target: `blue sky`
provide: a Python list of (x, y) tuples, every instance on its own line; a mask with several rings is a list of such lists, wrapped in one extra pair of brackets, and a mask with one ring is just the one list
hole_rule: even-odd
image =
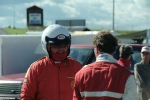
[[(44, 26), (47, 26), (51, 24), (54, 24), (56, 20), (77, 19), (85, 19), (86, 21), (86, 27), (90, 29), (103, 29), (101, 28), (108, 29), (112, 29), (113, 9), (113, 0), (0, 0), (0, 27), (2, 28), (10, 26), (14, 26), (18, 28), (25, 28), (27, 27), (26, 18), (26, 9), (34, 5), (35, 5), (43, 9), (44, 22)], [(114, 20), (115, 30), (142, 30), (146, 29), (150, 27), (150, 0), (114, 0), (115, 2), (115, 8), (114, 12), (115, 18)]]

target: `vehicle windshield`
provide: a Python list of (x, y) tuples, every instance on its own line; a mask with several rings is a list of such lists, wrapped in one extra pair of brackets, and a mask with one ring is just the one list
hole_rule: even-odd
[(71, 48), (69, 56), (75, 59), (81, 63), (83, 66), (87, 60), (90, 56), (91, 54), (92, 56), (92, 49), (78, 48)]

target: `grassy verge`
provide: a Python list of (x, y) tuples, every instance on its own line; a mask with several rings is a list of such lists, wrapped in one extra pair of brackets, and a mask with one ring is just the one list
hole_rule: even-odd
[(8, 33), (9, 34), (13, 34), (11, 35), (16, 34), (25, 34), (26, 33), (28, 29), (26, 28), (14, 28), (16, 29), (12, 28), (4, 28), (4, 31)]
[[(122, 35), (126, 35), (134, 33), (141, 31), (142, 30), (137, 30), (131, 31), (133, 30), (116, 30), (114, 31)], [(99, 29), (92, 29), (92, 31), (99, 31)]]
[(120, 35), (125, 35), (135, 33), (140, 31), (136, 31), (124, 30), (119, 30), (115, 32), (122, 34)]
[[(26, 34), (27, 31), (28, 31), (28, 28), (16, 28), (14, 29), (14, 28), (4, 28), (4, 31), (7, 32), (8, 34), (12, 34), (13, 35), (13, 34)], [(132, 33), (139, 32), (139, 31), (129, 31), (129, 30), (117, 30), (116, 32), (118, 32), (119, 34), (121, 34), (121, 35), (132, 34)], [(34, 30), (44, 30), (44, 28), (36, 28)], [(92, 30), (92, 31), (98, 31), (98, 29), (95, 30)], [(32, 29), (33, 30), (33, 29)]]

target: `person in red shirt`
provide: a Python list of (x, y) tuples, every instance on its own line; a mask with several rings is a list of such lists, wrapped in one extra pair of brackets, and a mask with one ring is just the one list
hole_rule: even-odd
[(122, 45), (119, 49), (120, 56), (119, 54), (120, 57), (118, 61), (118, 64), (122, 66), (127, 68), (128, 70), (129, 68), (131, 64), (131, 63), (130, 59), (133, 53), (133, 49), (132, 46), (128, 45)]
[(124, 67), (122, 67), (118, 64), (116, 59), (113, 56), (113, 55), (116, 50), (118, 46), (118, 42), (117, 38), (113, 36), (110, 32), (111, 31), (102, 30), (93, 38), (94, 52), (96, 57), (96, 61), (90, 64), (85, 66), (80, 70), (79, 70), (75, 76), (75, 82), (74, 89), (73, 100), (138, 100), (136, 89), (136, 84), (134, 78), (134, 77), (130, 71)]
[(66, 30), (63, 26), (56, 24), (48, 26), (44, 31), (43, 31), (41, 39), (41, 42), (43, 49), (45, 52), (47, 56), (44, 57), (32, 63), (27, 72), (25, 77), (24, 82), (22, 85), (21, 93), (20, 96), (20, 100), (71, 100), (73, 95), (74, 75), (75, 77), (76, 72), (80, 70), (82, 67), (81, 63), (80, 63), (74, 59), (69, 57), (68, 56), (70, 52), (71, 38), (71, 36), (68, 30)]

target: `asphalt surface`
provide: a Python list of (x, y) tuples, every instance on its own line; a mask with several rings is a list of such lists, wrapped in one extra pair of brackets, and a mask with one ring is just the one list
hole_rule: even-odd
[(7, 31), (6, 33), (1, 27), (0, 29), (0, 35), (8, 35)]

